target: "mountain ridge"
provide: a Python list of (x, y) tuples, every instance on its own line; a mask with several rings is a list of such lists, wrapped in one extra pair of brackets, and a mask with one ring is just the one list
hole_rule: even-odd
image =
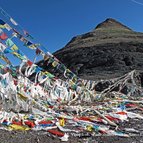
[[(97, 45), (101, 45), (111, 43), (128, 42), (138, 42), (142, 43), (143, 39), (143, 33), (137, 32), (136, 32), (132, 30), (126, 26), (115, 20), (111, 18), (109, 18), (104, 21), (96, 26), (93, 30), (84, 34), (73, 37), (70, 42), (67, 43), (67, 45), (65, 45), (65, 47), (55, 52), (56, 54), (59, 51), (64, 50), (68, 50), (68, 48), (79, 48), (93, 46)], [(115, 23), (113, 24), (109, 24), (110, 22)]]
[[(119, 76), (120, 76), (135, 69), (138, 70), (142, 70), (143, 68), (143, 33), (137, 32), (134, 31), (129, 28), (123, 24), (111, 18), (109, 18), (99, 24), (91, 31), (81, 35), (76, 36), (69, 41), (66, 46), (59, 50), (54, 53), (54, 57), (55, 56), (72, 71), (78, 75), (80, 77), (86, 79), (90, 79), (94, 80), (98, 79), (113, 78)], [(41, 61), (39, 64), (42, 63)]]

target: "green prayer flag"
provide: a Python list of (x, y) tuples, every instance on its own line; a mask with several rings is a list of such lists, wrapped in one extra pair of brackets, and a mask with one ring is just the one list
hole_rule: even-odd
[(14, 44), (12, 40), (8, 38), (6, 41), (6, 45), (10, 47), (14, 45)]

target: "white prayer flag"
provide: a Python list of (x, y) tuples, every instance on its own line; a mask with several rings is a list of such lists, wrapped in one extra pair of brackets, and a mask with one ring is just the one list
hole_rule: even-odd
[(18, 25), (14, 19), (10, 18), (10, 20), (13, 24), (17, 26)]
[(7, 23), (4, 25), (7, 30), (10, 31), (12, 29)]

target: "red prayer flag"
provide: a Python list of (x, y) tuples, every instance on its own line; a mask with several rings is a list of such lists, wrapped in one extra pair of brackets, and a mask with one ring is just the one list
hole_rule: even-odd
[(40, 120), (39, 124), (52, 124), (54, 122), (50, 121), (43, 121), (45, 120), (41, 121)]
[(22, 122), (20, 121), (12, 121), (12, 124), (18, 125), (22, 126)]
[(3, 32), (0, 36), (1, 41), (2, 40), (5, 40), (9, 37), (4, 33)]
[(35, 126), (34, 122), (30, 121), (25, 121), (24, 123), (31, 128), (34, 128)]
[(64, 133), (59, 131), (50, 129), (51, 130), (47, 130), (48, 132), (54, 135), (56, 135), (60, 137), (63, 137), (64, 135)]
[(41, 52), (41, 50), (37, 48), (36, 51), (36, 55), (39, 55)]
[(30, 66), (32, 66), (33, 63), (29, 60), (28, 59), (27, 64)]

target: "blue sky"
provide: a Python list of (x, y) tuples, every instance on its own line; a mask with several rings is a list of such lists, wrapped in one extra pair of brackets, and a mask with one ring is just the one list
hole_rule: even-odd
[(111, 17), (116, 19), (133, 29), (133, 30), (143, 32), (143, 21), (142, 17), (143, 13), (143, 0), (133, 1), (135, 0), (0, 0), (0, 6), (11, 15), (14, 19), (34, 36), (38, 41), (48, 48), (49, 52), (53, 52), (63, 47), (70, 41), (72, 37), (90, 31), (95, 28), (97, 24), (103, 21), (107, 18)]

